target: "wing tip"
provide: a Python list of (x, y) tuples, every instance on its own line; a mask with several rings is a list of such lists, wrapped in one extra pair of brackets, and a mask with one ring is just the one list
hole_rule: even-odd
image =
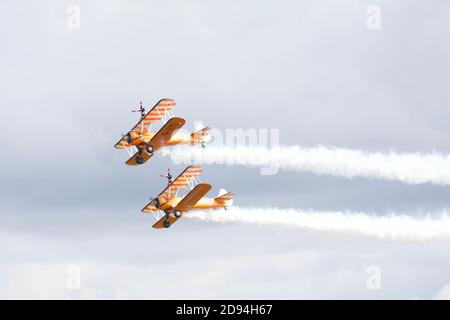
[(158, 105), (164, 102), (166, 103), (166, 106), (175, 106), (176, 104), (176, 103), (175, 99), (169, 98), (165, 97), (167, 98), (164, 98), (160, 99), (156, 105)]

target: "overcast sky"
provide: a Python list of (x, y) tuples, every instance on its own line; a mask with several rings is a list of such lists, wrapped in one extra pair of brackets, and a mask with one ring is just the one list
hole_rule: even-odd
[[(150, 196), (160, 192), (166, 182), (158, 176), (170, 167), (176, 175), (185, 166), (172, 164), (169, 158), (156, 157), (144, 166), (133, 168), (123, 165), (129, 154), (112, 146), (138, 119), (131, 111), (142, 100), (148, 108), (165, 96), (177, 100), (176, 114), (185, 118), (190, 131), (195, 120), (223, 131), (230, 129), (279, 129), (281, 145), (317, 146), (323, 145), (369, 151), (434, 152), (450, 153), (449, 101), (450, 5), (447, 1), (322, 1), (141, 1), (4, 1), (0, 3), (0, 146), (3, 154), (0, 169), (0, 298), (406, 298), (450, 298), (450, 242), (421, 242), (382, 240), (351, 234), (330, 233), (281, 227), (182, 221), (169, 230), (156, 231), (151, 228), (154, 219), (139, 212)], [(449, 207), (450, 186), (412, 185), (402, 183), (359, 178), (350, 179), (307, 173), (281, 171), (273, 176), (261, 176), (258, 169), (235, 166), (205, 165), (202, 180), (214, 184), (214, 195), (223, 187), (236, 193), (235, 204), (241, 207), (274, 207), (314, 210), (360, 211), (383, 215), (389, 211), (412, 215), (445, 210)], [(79, 290), (67, 289), (68, 266), (80, 266), (82, 283)], [(381, 14), (381, 29), (367, 28), (367, 8), (377, 4)], [(371, 291), (367, 286), (369, 265), (381, 270), (381, 289)], [(69, 29), (67, 9), (72, 3), (81, 9), (80, 29)]]

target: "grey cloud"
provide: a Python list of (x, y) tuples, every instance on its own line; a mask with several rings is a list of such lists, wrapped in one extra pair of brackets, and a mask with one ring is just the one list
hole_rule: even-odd
[[(328, 1), (284, 1), (274, 6), (272, 1), (216, 2), (180, 1), (77, 1), (82, 10), (81, 31), (68, 31), (65, 27), (67, 2), (54, 1), (4, 2), (0, 5), (0, 145), (2, 152), (0, 171), (0, 229), (1, 233), (0, 296), (13, 297), (29, 292), (29, 297), (42, 297), (45, 283), (50, 297), (64, 297), (68, 294), (63, 286), (65, 265), (72, 263), (86, 264), (88, 281), (84, 295), (110, 297), (156, 297), (161, 284), (156, 277), (166, 268), (177, 281), (170, 282), (160, 296), (167, 297), (178, 282), (183, 289), (179, 297), (231, 297), (431, 298), (449, 282), (446, 246), (385, 242), (313, 232), (299, 232), (234, 225), (222, 226), (188, 221), (167, 233), (153, 233), (151, 217), (139, 215), (149, 195), (157, 194), (165, 182), (158, 176), (170, 165), (175, 173), (183, 169), (160, 158), (141, 168), (127, 168), (123, 163), (128, 156), (111, 147), (137, 118), (128, 111), (142, 99), (148, 107), (164, 96), (177, 99), (176, 113), (188, 119), (190, 129), (195, 119), (215, 128), (280, 128), (282, 144), (313, 146), (319, 144), (367, 150), (430, 151), (450, 152), (447, 73), (450, 44), (443, 40), (449, 31), (448, 4), (441, 1), (377, 1), (382, 10), (382, 30), (366, 30), (366, 8), (372, 1), (346, 1), (344, 5)], [(236, 192), (236, 204), (336, 210), (395, 211), (415, 213), (448, 207), (448, 188), (428, 185), (410, 186), (399, 183), (280, 172), (277, 176), (261, 177), (257, 169), (205, 166), (204, 181)], [(384, 289), (376, 292), (366, 290), (364, 264), (380, 264), (385, 275)], [(178, 271), (184, 267), (193, 280)], [(155, 283), (139, 282), (146, 277)], [(198, 279), (198, 291), (191, 285)], [(203, 262), (210, 270), (201, 269)]]

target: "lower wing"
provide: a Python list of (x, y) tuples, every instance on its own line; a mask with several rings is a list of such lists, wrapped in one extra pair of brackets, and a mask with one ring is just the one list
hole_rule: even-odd
[(168, 228), (179, 219), (176, 218), (171, 216), (165, 216), (158, 221), (152, 226), (153, 228), (158, 229)]
[[(179, 211), (180, 213), (186, 211), (190, 210), (211, 188), (211, 184), (200, 183), (192, 190), (176, 205), (175, 210)], [(154, 229), (168, 228), (179, 219), (169, 214), (167, 214), (152, 226)]]
[(193, 206), (194, 207), (197, 202), (207, 193), (208, 193), (211, 188), (211, 185), (209, 184), (204, 183), (200, 183), (193, 189), (177, 204), (175, 209), (181, 211), (181, 212), (190, 210)]
[(126, 164), (131, 166), (140, 165), (146, 162), (153, 156), (154, 152), (162, 147), (166, 146), (171, 137), (185, 124), (185, 120), (181, 118), (176, 117), (170, 119), (152, 138), (147, 144), (143, 143), (142, 145), (137, 146), (139, 150), (129, 159), (126, 162)]
[(145, 149), (141, 149), (135, 153), (131, 158), (126, 161), (126, 164), (132, 166), (140, 165), (144, 163), (150, 159), (153, 155), (153, 152), (152, 154), (148, 153)]

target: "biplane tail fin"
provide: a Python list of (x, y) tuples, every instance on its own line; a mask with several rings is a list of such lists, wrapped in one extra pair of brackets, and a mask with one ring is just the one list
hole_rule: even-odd
[(222, 205), (226, 207), (229, 206), (231, 206), (233, 203), (233, 199), (234, 193), (230, 192), (228, 192), (224, 189), (220, 189), (218, 196), (214, 199), (215, 202)]
[(210, 129), (209, 127), (205, 127), (191, 134), (191, 144), (195, 144), (204, 143), (206, 140), (206, 138)]

